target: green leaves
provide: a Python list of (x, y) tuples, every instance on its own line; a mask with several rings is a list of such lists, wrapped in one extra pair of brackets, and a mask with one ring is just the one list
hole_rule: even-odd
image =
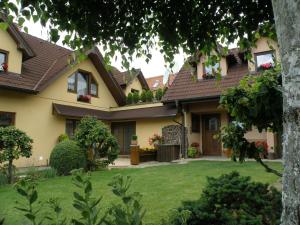
[(4, 31), (6, 31), (8, 27), (9, 26), (7, 22), (0, 22), (0, 29)]

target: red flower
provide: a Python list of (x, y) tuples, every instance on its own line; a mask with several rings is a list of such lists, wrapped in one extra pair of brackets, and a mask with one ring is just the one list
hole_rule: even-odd
[(8, 68), (8, 64), (6, 63), (4, 63), (1, 65), (4, 72), (7, 72)]
[(262, 150), (266, 152), (268, 152), (268, 146), (267, 142), (263, 141), (257, 141), (255, 144), (256, 147), (261, 149)]
[(265, 70), (267, 70), (273, 67), (272, 63), (264, 63), (266, 64), (261, 64), (261, 66), (260, 67)]

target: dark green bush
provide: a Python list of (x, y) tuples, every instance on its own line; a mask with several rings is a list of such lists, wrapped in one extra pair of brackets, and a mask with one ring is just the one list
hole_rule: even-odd
[(149, 91), (146, 91), (146, 102), (152, 102), (153, 100), (153, 92), (151, 90), (147, 90)]
[(143, 102), (146, 102), (147, 101), (146, 94), (146, 90), (143, 90), (140, 96), (140, 100)]
[(140, 97), (139, 92), (135, 92), (131, 95), (133, 96), (133, 101), (134, 103), (138, 103), (140, 99)]
[(77, 145), (75, 141), (70, 140), (66, 140), (61, 142), (56, 145), (51, 153), (50, 158), (50, 166), (55, 169), (57, 170), (58, 175), (68, 175), (72, 169), (85, 168), (86, 166), (86, 158), (83, 150)]
[(162, 99), (163, 95), (163, 90), (160, 88), (156, 90), (158, 91), (155, 92), (155, 97), (157, 101), (160, 101)]
[(133, 94), (132, 93), (128, 93), (127, 100), (127, 104), (132, 104), (133, 102)]
[(177, 214), (170, 219), (170, 224), (181, 225), (183, 221), (181, 216), (183, 212), (190, 212), (186, 224), (191, 225), (205, 225), (209, 224), (220, 225), (224, 224), (237, 225), (275, 225), (280, 224), (280, 219), (282, 207), (281, 200), (281, 194), (274, 188), (269, 188), (268, 184), (265, 184), (251, 181), (249, 177), (241, 177), (236, 171), (229, 174), (220, 176), (219, 178), (208, 178), (208, 183), (199, 200), (184, 202), (182, 207), (177, 210)]

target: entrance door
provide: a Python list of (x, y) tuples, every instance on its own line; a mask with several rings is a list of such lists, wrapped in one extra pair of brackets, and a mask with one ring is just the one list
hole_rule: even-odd
[(203, 145), (202, 143), (203, 153), (204, 155), (219, 156), (221, 155), (221, 145), (220, 141), (215, 139), (214, 135), (218, 134), (220, 130), (220, 114), (209, 114), (211, 115), (206, 115), (202, 116), (203, 140)]
[(112, 133), (116, 138), (120, 147), (120, 155), (129, 155), (130, 153), (130, 146), (132, 135), (134, 135), (136, 132), (136, 123), (134, 122), (119, 122), (117, 123), (112, 123), (111, 125)]

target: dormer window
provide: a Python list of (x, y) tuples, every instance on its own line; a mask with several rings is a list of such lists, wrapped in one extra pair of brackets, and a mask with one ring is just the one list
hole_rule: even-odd
[(90, 102), (91, 96), (96, 97), (98, 97), (98, 85), (96, 81), (90, 73), (79, 71), (77, 71), (77, 72), (71, 75), (68, 79), (68, 91), (70, 92), (77, 93), (77, 100), (79, 101), (86, 102)]
[(212, 66), (213, 65), (206, 65), (204, 62), (203, 65), (203, 79), (211, 79), (215, 78), (215, 77), (218, 72), (220, 68), (220, 64), (218, 63), (216, 63), (216, 64)]
[(266, 51), (268, 52), (264, 52), (256, 53), (255, 55), (256, 71), (261, 71), (270, 69), (274, 67), (275, 66), (274, 59), (274, 52), (272, 51)]
[(3, 50), (0, 50), (0, 72), (3, 71), (7, 71), (7, 70), (8, 64), (7, 66), (8, 60), (8, 52)]

